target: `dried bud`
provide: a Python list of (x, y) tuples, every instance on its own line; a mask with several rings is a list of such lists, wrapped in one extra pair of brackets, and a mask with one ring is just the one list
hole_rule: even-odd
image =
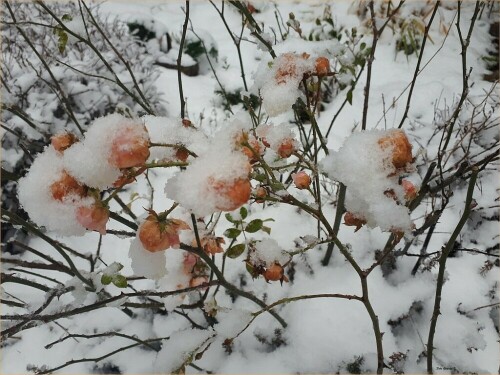
[(292, 178), (295, 185), (298, 189), (307, 189), (311, 183), (311, 179), (309, 175), (306, 174), (306, 172), (302, 171), (295, 174), (292, 174)]
[(363, 218), (357, 216), (351, 212), (350, 213), (349, 211), (345, 213), (344, 218), (344, 224), (348, 226), (354, 226), (356, 227), (355, 232), (359, 230), (365, 223), (366, 225), (366, 220)]
[(180, 162), (185, 162), (189, 156), (189, 152), (188, 151), (185, 147), (180, 147), (178, 148), (177, 148), (175, 156), (177, 160), (182, 161)]
[(106, 235), (106, 224), (109, 219), (109, 210), (105, 207), (95, 204), (91, 206), (86, 206), (78, 207), (76, 214), (76, 218), (79, 223), (84, 227), (89, 230), (94, 230), (98, 232), (102, 235)]
[[(220, 237), (216, 237), (213, 235), (208, 235), (206, 236), (205, 236), (200, 239), (201, 245), (203, 249), (206, 253), (214, 255), (215, 254), (224, 252), (224, 251), (221, 245), (226, 243), (225, 242), (224, 238)], [(192, 243), (192, 246), (197, 246), (197, 243), (195, 238)]]
[(403, 168), (407, 164), (412, 162), (412, 147), (405, 133), (401, 130), (394, 130), (387, 136), (379, 139), (378, 142), (381, 148), (385, 150), (388, 146), (392, 148), (391, 159), (392, 157), (392, 162), (395, 168)]
[(212, 179), (210, 182), (210, 187), (215, 190), (218, 194), (224, 198), (225, 202), (224, 203), (220, 203), (215, 207), (219, 210), (226, 211), (232, 211), (238, 208), (247, 203), (250, 198), (251, 190), (251, 185), (249, 179), (245, 178), (240, 178), (231, 182), (221, 181)]
[(278, 155), (282, 158), (287, 158), (291, 156), (296, 150), (295, 141), (291, 138), (286, 138), (279, 146), (277, 151)]
[(405, 193), (405, 199), (408, 201), (415, 199), (418, 193), (417, 189), (413, 183), (408, 180), (404, 179), (401, 182), (403, 188)]
[(184, 221), (176, 219), (167, 219), (166, 222), (159, 222), (157, 216), (151, 213), (139, 229), (139, 238), (144, 248), (145, 249), (151, 252), (155, 252), (165, 250), (171, 247), (178, 247), (180, 243), (178, 231), (182, 230), (191, 229)]
[(263, 274), (264, 277), (266, 281), (278, 281), (278, 280), (282, 282), (284, 281), (288, 282), (288, 278), (284, 275), (284, 268), (278, 263), (274, 263), (271, 267), (267, 268)]
[(57, 152), (62, 152), (78, 141), (77, 137), (74, 134), (70, 133), (63, 133), (61, 134), (55, 135), (51, 137), (51, 144)]
[(264, 202), (263, 198), (264, 198), (268, 195), (267, 191), (264, 187), (260, 187), (258, 188), (257, 188), (254, 194), (256, 199), (255, 200), (256, 203), (262, 203)]
[(330, 67), (329, 60), (325, 57), (318, 57), (315, 62), (315, 69), (318, 76), (323, 76), (327, 75), (330, 71)]
[(63, 171), (61, 176), (58, 180), (51, 184), (50, 188), (53, 198), (60, 201), (63, 201), (63, 199), (70, 196), (83, 197), (86, 195), (86, 188), (81, 184), (74, 178), (65, 171)]
[(145, 127), (142, 131), (133, 128), (126, 128), (121, 132), (112, 140), (111, 151), (108, 162), (118, 168), (126, 168), (143, 166), (150, 154), (149, 147), (149, 141)]

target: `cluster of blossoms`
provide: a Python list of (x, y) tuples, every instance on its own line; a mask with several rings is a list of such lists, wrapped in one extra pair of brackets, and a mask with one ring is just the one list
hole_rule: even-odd
[(105, 202), (101, 200), (101, 191), (133, 181), (130, 177), (135, 172), (135, 168), (143, 166), (149, 155), (149, 137), (141, 123), (118, 115), (112, 115), (96, 120), (81, 140), (71, 134), (65, 133), (54, 136), (50, 144), (34, 161), (27, 175), (19, 181), (19, 200), (35, 223), (64, 235), (82, 235), (87, 230), (96, 230), (102, 234), (106, 234), (106, 224), (109, 218), (109, 211)]
[[(170, 163), (186, 166), (167, 181), (165, 191), (168, 198), (177, 202), (184, 208), (201, 218), (218, 211), (232, 211), (249, 202), (252, 193), (251, 174), (255, 164), (264, 159), (272, 161), (286, 159), (298, 150), (299, 144), (289, 126), (285, 124), (276, 125), (268, 124), (254, 128), (251, 122), (244, 120), (245, 116), (237, 114), (231, 124), (231, 131), (221, 131), (209, 138), (188, 120), (176, 121), (163, 117), (146, 116), (141, 119), (130, 119), (117, 114), (113, 114), (97, 119), (81, 139), (71, 134), (60, 134), (52, 138), (52, 143), (37, 157), (26, 176), (19, 181), (19, 195), (21, 204), (36, 224), (63, 235), (82, 235), (88, 230), (94, 230), (106, 235), (106, 226), (110, 216), (108, 201), (126, 185), (132, 182), (148, 168), (149, 163)], [(197, 246), (190, 226), (184, 220), (169, 217), (167, 212), (160, 213), (151, 210), (138, 223), (137, 233), (131, 244), (129, 254), (135, 274), (157, 279), (165, 275), (166, 249), (180, 247), (182, 232), (186, 232), (183, 242)], [(185, 260), (184, 274), (190, 278), (189, 285), (202, 283), (207, 280), (199, 259), (194, 262), (192, 253)], [(207, 232), (200, 237), (202, 249), (209, 254), (223, 253), (224, 239)], [(300, 188), (307, 188), (311, 178), (299, 171), (296, 184)], [(275, 276), (267, 275), (266, 280), (277, 280)]]
[(365, 224), (373, 228), (379, 226), (382, 230), (409, 234), (413, 226), (406, 203), (415, 198), (417, 194), (417, 188), (408, 177), (413, 171), (412, 158), (412, 147), (404, 132), (400, 130), (381, 131), (373, 130), (356, 133), (350, 136), (338, 152), (333, 152), (322, 161), (322, 169), (329, 177), (341, 182), (346, 186), (347, 191), (345, 204), (347, 211), (344, 217), (345, 224), (359, 229)]
[[(150, 163), (158, 165), (186, 166), (167, 180), (165, 187), (165, 196), (199, 218), (221, 211), (234, 211), (248, 202), (253, 195), (256, 202), (263, 202), (269, 193), (266, 183), (251, 187), (254, 168), (281, 162), (297, 153), (300, 145), (288, 123), (255, 125), (246, 113), (237, 113), (225, 129), (209, 137), (188, 120), (173, 120), (166, 117), (146, 116), (139, 120), (115, 114), (97, 119), (80, 140), (70, 133), (53, 136), (52, 143), (34, 162), (29, 172), (19, 183), (20, 202), (35, 223), (64, 235), (81, 235), (91, 229), (105, 235), (109, 216), (108, 201), (119, 191), (147, 169)], [(356, 230), (365, 224), (387, 230), (408, 233), (412, 226), (405, 203), (415, 197), (416, 189), (413, 183), (403, 177), (412, 172), (411, 146), (403, 131), (361, 132), (350, 137), (339, 151), (332, 153), (322, 161), (322, 169), (332, 178), (345, 184), (347, 189), (345, 224), (356, 226)], [(180, 247), (181, 242), (201, 249), (211, 255), (224, 252), (225, 239), (198, 227), (199, 243), (195, 238), (193, 228), (181, 219), (169, 217), (171, 210), (160, 213), (149, 210), (137, 223), (138, 229), (129, 251), (134, 273), (155, 279), (165, 277), (166, 249)], [(299, 55), (289, 53), (279, 56), (262, 76), (271, 75), (265, 83), (255, 82), (262, 95), (264, 108), (272, 116), (289, 109), (300, 93), (299, 86), (305, 75), (325, 76), (330, 71), (328, 58), (320, 57), (313, 61), (308, 54)], [(262, 275), (267, 281), (287, 281), (284, 271), (290, 257), (272, 240), (248, 241), (247, 267), (255, 278)], [(194, 254), (185, 253), (182, 262), (182, 273), (191, 287), (208, 282), (206, 264)], [(296, 189), (309, 189), (311, 178), (306, 172), (300, 171), (291, 175)], [(267, 107), (269, 90), (286, 90), (288, 97), (283, 103)], [(361, 185), (359, 176), (364, 176), (365, 180)]]

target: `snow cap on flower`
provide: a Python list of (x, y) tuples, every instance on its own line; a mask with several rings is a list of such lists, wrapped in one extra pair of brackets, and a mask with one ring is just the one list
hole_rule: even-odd
[[(66, 150), (63, 157), (65, 169), (78, 180), (86, 185), (102, 190), (111, 187), (121, 174), (120, 168), (124, 168), (137, 165), (140, 160), (146, 160), (148, 154), (144, 147), (149, 141), (149, 136), (141, 121), (127, 118), (118, 114), (112, 114), (97, 119), (88, 129), (83, 140)], [(139, 159), (137, 155), (133, 151), (139, 151)]]
[[(412, 225), (408, 208), (403, 205), (405, 192), (402, 186), (398, 184), (398, 179), (394, 163), (394, 151), (400, 151), (399, 149), (395, 150), (394, 143), (386, 140), (394, 134), (393, 130), (384, 131), (373, 130), (354, 133), (348, 137), (339, 151), (331, 153), (319, 164), (323, 171), (327, 173), (330, 178), (342, 182), (347, 188), (345, 207), (355, 217), (363, 218), (369, 227), (378, 227), (386, 231), (399, 230), (407, 233), (411, 231)], [(386, 193), (390, 190), (392, 195)]]
[(304, 73), (314, 71), (315, 67), (314, 60), (303, 54), (285, 53), (272, 60), (263, 60), (260, 65), (255, 75), (255, 82), (250, 91), (258, 95), (259, 89), (262, 100), (262, 104), (266, 112), (269, 116), (273, 117), (290, 110), (297, 99), (301, 94), (299, 87), (301, 81)]
[(87, 206), (91, 206), (94, 202), (94, 198), (86, 197), (82, 194), (74, 193), (81, 190), (62, 189), (58, 190), (57, 199), (55, 198), (51, 187), (67, 174), (64, 169), (62, 157), (52, 146), (48, 146), (42, 153), (37, 156), (30, 168), (26, 176), (20, 179), (18, 183), (18, 192), (19, 200), (23, 208), (28, 214), (31, 220), (38, 225), (62, 235), (83, 235), (86, 231), (85, 227), (78, 222), (76, 214), (78, 207)]
[(207, 145), (207, 150), (200, 153), (185, 170), (179, 172), (167, 182), (165, 192), (168, 198), (177, 201), (182, 206), (199, 216), (205, 216), (220, 210), (229, 211), (236, 209), (248, 201), (251, 193), (251, 186), (248, 176), (251, 170), (248, 157), (235, 147), (235, 137), (242, 131), (248, 128), (248, 124), (236, 117), (231, 124), (231, 131), (218, 131)]
[(249, 255), (249, 259), (252, 264), (256, 266), (262, 266), (268, 268), (272, 267), (276, 263), (283, 265), (289, 261), (290, 257), (279, 245), (274, 239), (268, 238), (270, 239), (265, 239), (255, 242)]
[[(202, 131), (191, 126), (185, 126), (184, 123), (187, 123), (187, 119), (182, 120), (165, 117), (147, 115), (142, 118), (149, 134), (151, 143), (177, 145), (182, 145), (196, 154), (202, 153), (206, 149), (208, 141), (207, 137)], [(149, 161), (177, 161), (175, 160), (186, 161), (180, 159), (179, 148), (171, 147), (151, 147), (150, 152)], [(189, 153), (186, 158), (190, 158)]]

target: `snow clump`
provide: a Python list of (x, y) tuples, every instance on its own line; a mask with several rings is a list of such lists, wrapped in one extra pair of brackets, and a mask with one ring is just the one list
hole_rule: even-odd
[[(403, 132), (399, 130), (390, 130), (386, 131), (373, 130), (355, 133), (348, 137), (339, 151), (330, 153), (320, 164), (321, 169), (331, 178), (341, 182), (346, 186), (346, 197), (345, 206), (349, 213), (362, 220), (371, 228), (378, 227), (385, 231), (401, 231), (409, 234), (413, 226), (408, 208), (400, 202), (405, 202), (405, 190), (399, 183), (399, 176), (411, 170), (411, 166), (408, 161), (411, 161), (411, 146)], [(403, 140), (403, 145), (396, 143)]]
[(88, 186), (102, 190), (111, 187), (121, 174), (120, 167), (122, 161), (115, 158), (118, 153), (128, 153), (134, 145), (130, 143), (130, 140), (124, 138), (133, 138), (135, 143), (138, 141), (143, 143), (144, 147), (149, 143), (149, 136), (143, 125), (140, 121), (127, 118), (118, 114), (112, 114), (98, 119), (88, 128), (83, 141), (75, 144), (64, 153), (64, 166), (67, 171), (78, 180)]
[(152, 252), (145, 250), (138, 236), (132, 240), (129, 252), (129, 256), (131, 260), (131, 265), (134, 275), (139, 276), (144, 276), (144, 277), (156, 280), (160, 279), (165, 276), (167, 272), (166, 263), (166, 255), (165, 251)]
[(308, 59), (309, 55), (305, 54), (300, 55), (291, 53), (286, 53), (271, 61), (267, 60), (263, 60), (256, 73), (254, 85), (250, 91), (258, 95), (259, 91), (262, 98), (262, 104), (266, 112), (269, 116), (274, 117), (291, 109), (296, 100), (301, 94), (299, 87), (301, 81), (305, 73), (314, 71), (315, 68), (314, 59)]
[(185, 170), (178, 173), (167, 182), (165, 190), (167, 197), (175, 201), (198, 216), (205, 216), (218, 211), (232, 211), (247, 202), (250, 197), (251, 185), (248, 177), (251, 169), (247, 155), (239, 151), (237, 138), (243, 134), (247, 134), (248, 124), (237, 118), (231, 123), (231, 131), (219, 131), (210, 140), (206, 151), (200, 153)]
[(189, 158), (193, 158), (184, 150), (186, 149), (197, 154), (205, 150), (208, 138), (202, 131), (195, 128), (192, 125), (177, 119), (173, 119), (166, 117), (146, 115), (142, 118), (149, 134), (151, 143), (156, 144), (164, 144), (179, 146), (177, 147), (164, 147), (158, 146), (152, 147), (149, 159), (150, 162), (157, 160), (168, 162), (169, 161), (185, 161)]
[(261, 266), (267, 268), (271, 267), (276, 263), (283, 265), (287, 263), (290, 259), (290, 257), (285, 250), (282, 249), (277, 242), (273, 239), (263, 239), (263, 240), (255, 242), (249, 255), (249, 260), (252, 265), (257, 266)]
[[(79, 207), (90, 206), (95, 202), (95, 198), (84, 196), (85, 187), (78, 185), (74, 179), (65, 172), (62, 155), (51, 146), (47, 146), (43, 152), (37, 156), (26, 176), (20, 179), (18, 185), (18, 194), (20, 203), (31, 219), (38, 225), (64, 236), (83, 235), (86, 230), (77, 220), (77, 211)], [(63, 179), (74, 182), (71, 186), (58, 183)]]

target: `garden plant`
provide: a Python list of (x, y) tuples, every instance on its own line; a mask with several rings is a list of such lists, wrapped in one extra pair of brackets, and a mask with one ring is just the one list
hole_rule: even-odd
[(500, 364), (498, 278), (499, 261), (498, 206), (499, 113), (498, 78), (498, 3), (493, 1), (321, 1), (304, 3), (215, 0), (142, 4), (75, 2), (17, 1), (2, 1), (2, 224), (1, 317), (2, 373), (386, 373), (497, 373)]

